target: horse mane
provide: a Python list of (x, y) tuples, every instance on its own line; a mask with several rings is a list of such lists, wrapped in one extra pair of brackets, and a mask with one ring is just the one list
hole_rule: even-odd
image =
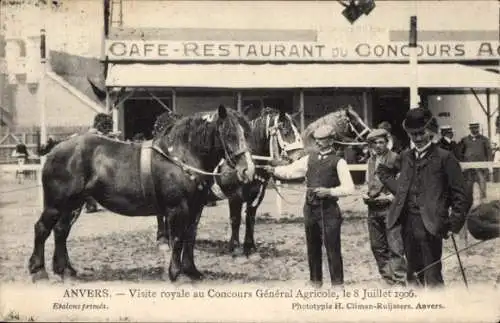
[[(215, 132), (219, 122), (218, 110), (206, 112), (198, 112), (188, 116), (181, 116), (176, 120), (172, 120), (165, 129), (171, 129), (168, 131), (164, 131), (161, 138), (166, 138), (169, 146), (182, 146), (187, 148), (193, 152), (205, 156), (209, 156), (213, 155), (213, 150), (221, 147), (214, 147), (215, 137)], [(230, 140), (235, 138), (236, 134), (229, 130), (235, 128), (238, 124), (242, 126), (246, 139), (249, 140), (251, 136), (251, 128), (247, 119), (240, 113), (234, 109), (226, 108), (227, 116), (223, 123), (228, 123), (234, 127), (228, 127), (224, 126), (220, 128), (220, 132), (221, 137), (226, 138)], [(160, 140), (162, 143), (166, 140)]]
[(342, 107), (317, 119), (308, 125), (304, 131), (303, 136), (303, 140), (306, 150), (316, 149), (316, 144), (312, 136), (314, 130), (323, 125), (328, 125), (332, 126), (335, 130), (334, 137), (340, 139), (347, 135), (345, 131), (348, 129), (348, 124), (349, 118), (346, 114), (347, 107)]

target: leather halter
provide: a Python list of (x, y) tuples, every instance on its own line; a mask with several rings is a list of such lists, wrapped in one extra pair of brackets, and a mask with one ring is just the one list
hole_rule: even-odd
[(269, 114), (266, 118), (266, 135), (269, 141), (269, 149), (270, 157), (273, 158), (279, 157), (278, 155), (278, 151), (275, 151), (275, 148), (281, 149), (283, 153), (287, 154), (289, 150), (290, 151), (297, 149), (303, 149), (304, 147), (301, 136), (297, 130), (294, 125), (291, 117), (287, 114), (285, 114), (291, 125), (296, 140), (292, 143), (288, 143), (284, 140), (279, 127), (279, 115), (274, 116), (273, 121), (273, 125), (271, 125), (271, 117)]

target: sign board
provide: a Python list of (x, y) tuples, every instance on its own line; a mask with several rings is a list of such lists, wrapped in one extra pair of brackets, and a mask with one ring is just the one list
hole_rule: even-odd
[[(172, 41), (150, 40), (106, 40), (106, 53), (110, 61), (246, 61), (277, 62), (282, 61), (295, 62), (375, 61), (407, 61), (409, 57), (409, 47), (408, 42), (361, 42), (346, 44), (335, 44), (315, 42), (272, 42), (268, 41), (252, 42), (206, 41)], [(419, 60), (425, 61), (493, 60), (500, 60), (500, 46), (498, 41), (434, 42), (420, 42), (417, 46)]]

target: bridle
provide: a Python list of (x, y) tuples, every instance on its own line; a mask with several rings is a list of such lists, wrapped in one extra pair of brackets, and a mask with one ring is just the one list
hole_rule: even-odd
[[(271, 126), (271, 116), (269, 115), (266, 116), (266, 126), (265, 130), (269, 143), (269, 153), (272, 158), (286, 154), (290, 151), (305, 148), (300, 134), (294, 125), (292, 118), (287, 114), (284, 115), (289, 121), (295, 136), (295, 141), (291, 143), (286, 142), (283, 138), (283, 136), (279, 127), (279, 119), (280, 115), (278, 114), (272, 118), (273, 123)], [(277, 149), (281, 149), (281, 154), (277, 151), (275, 151), (275, 145)]]
[(360, 117), (350, 112), (351, 107), (349, 106), (346, 111), (346, 113), (355, 118), (358, 123), (364, 128), (359, 133), (349, 117), (347, 117), (347, 121), (346, 121), (350, 130), (356, 134), (354, 141), (350, 142), (337, 140), (333, 140), (334, 143), (342, 145), (353, 145), (362, 146), (367, 144), (363, 141), (363, 136), (366, 134), (371, 132), (371, 130), (364, 122)]
[[(189, 165), (181, 160), (176, 156), (172, 155), (173, 151), (173, 147), (168, 147), (168, 154), (162, 149), (157, 144), (156, 140), (154, 140), (151, 145), (151, 149), (165, 158), (169, 160), (178, 166), (186, 172), (190, 172), (189, 171), (203, 175), (212, 176), (222, 176), (222, 172), (215, 171), (213, 172), (209, 172), (193, 166)], [(224, 161), (228, 163), (231, 168), (233, 168), (237, 165), (234, 159), (229, 152), (228, 146), (226, 142), (220, 132), (221, 131), (216, 130), (218, 136), (222, 146), (224, 153), (225, 158), (221, 159), (218, 166)], [(235, 153), (233, 153), (233, 156), (238, 156), (249, 151), (246, 147), (239, 150)], [(217, 169), (220, 167), (216, 167), (216, 171)]]
[[(233, 158), (229, 152), (228, 146), (226, 142), (220, 132), (220, 131), (216, 130), (217, 133), (222, 146), (223, 152), (224, 150), (225, 159), (222, 159), (221, 162), (225, 160), (231, 168), (235, 168), (236, 164), (236, 163)], [(245, 153), (249, 151), (247, 147), (239, 147), (241, 148), (232, 154), (235, 157)], [(244, 134), (243, 129), (241, 129), (242, 131), (243, 136)], [(241, 128), (240, 124), (237, 126)]]

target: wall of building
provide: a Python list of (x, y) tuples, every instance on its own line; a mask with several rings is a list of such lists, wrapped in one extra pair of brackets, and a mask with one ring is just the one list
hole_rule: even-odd
[[(48, 127), (71, 127), (88, 125), (90, 127), (97, 112), (82, 102), (58, 83), (47, 77), (46, 88), (46, 123)], [(17, 108), (16, 123), (18, 127), (34, 127), (40, 125), (40, 112), (37, 95), (37, 91), (30, 91), (29, 85), (25, 84), (18, 84), (15, 98)]]
[[(451, 125), (455, 131), (455, 138), (457, 141), (469, 134), (468, 124), (472, 122), (478, 122), (481, 126), (481, 131), (483, 135), (488, 136), (487, 117), (476, 98), (473, 94), (445, 94), (441, 95), (432, 95), (428, 97), (428, 105), (430, 109), (437, 118), (440, 125)], [(499, 143), (496, 133), (495, 120), (497, 116), (499, 104), (497, 94), (490, 94), (490, 104), (492, 113), (497, 111), (491, 119), (490, 124), (492, 137), (492, 141)], [(477, 96), (485, 108), (487, 100), (485, 93), (478, 93)], [(440, 113), (449, 113), (449, 116), (439, 116)]]
[(207, 90), (198, 92), (198, 94), (190, 92), (191, 93), (184, 93), (181, 91), (177, 91), (176, 112), (185, 115), (189, 115), (196, 112), (203, 111), (212, 111), (218, 108), (221, 104), (227, 107), (236, 108), (237, 106), (236, 97), (233, 92), (222, 92), (214, 91), (206, 94)]

